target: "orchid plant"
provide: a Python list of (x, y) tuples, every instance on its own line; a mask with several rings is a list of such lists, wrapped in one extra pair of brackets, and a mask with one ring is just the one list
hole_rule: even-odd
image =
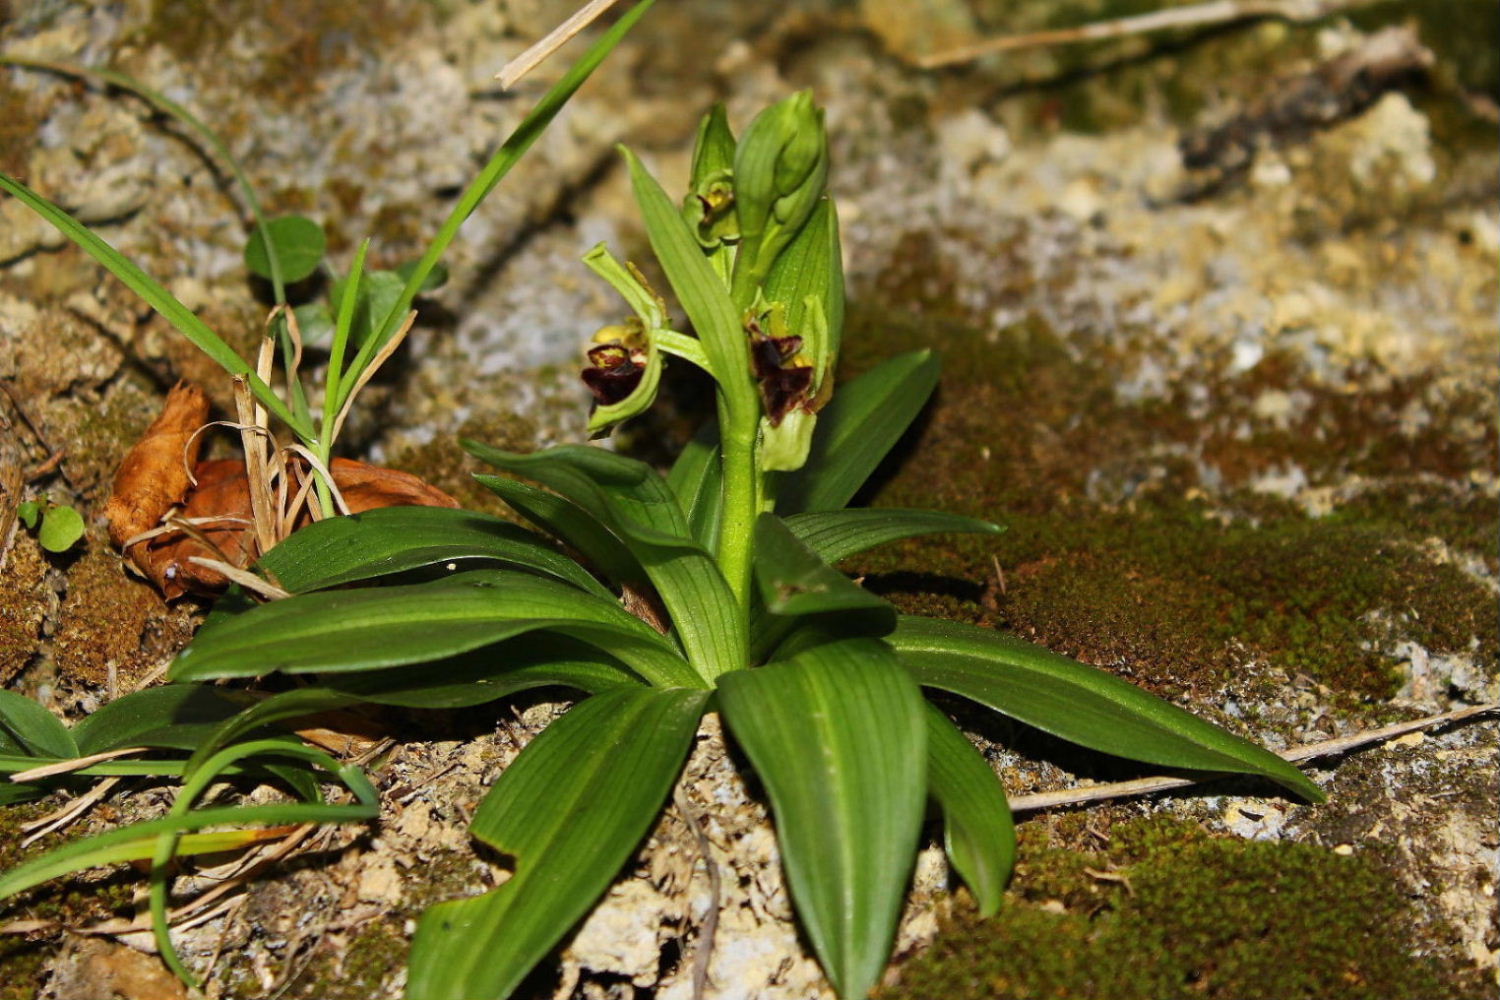
[[(410, 1000), (505, 998), (598, 902), (668, 802), (705, 714), (718, 712), (769, 796), (790, 894), (807, 939), (839, 997), (866, 998), (887, 963), (929, 800), (941, 811), (947, 857), (987, 915), (999, 908), (1016, 847), (1005, 791), (989, 763), (923, 690), (955, 694), (1081, 746), (1162, 767), (1261, 776), (1315, 801), (1319, 788), (1278, 756), (1100, 670), (992, 630), (902, 614), (835, 568), (842, 559), (886, 542), (935, 532), (998, 532), (997, 525), (934, 511), (847, 506), (924, 405), (938, 378), (938, 360), (927, 350), (901, 355), (835, 387), (844, 305), (837, 210), (827, 191), (828, 155), (822, 113), (804, 93), (767, 108), (736, 139), (721, 108), (700, 125), (687, 197), (675, 202), (629, 149), (623, 153), (651, 247), (693, 331), (675, 329), (664, 299), (635, 268), (597, 246), (584, 261), (622, 296), (631, 315), (595, 335), (582, 377), (597, 399), (589, 427), (599, 435), (651, 406), (669, 358), (699, 367), (715, 382), (716, 414), (665, 472), (600, 446), (572, 445), (521, 455), (467, 440), (466, 449), (505, 474), (478, 477), (536, 530), (475, 512), (438, 508), (391, 508), (314, 523), (262, 556), (258, 571), (294, 597), (217, 613), (171, 667), (172, 685), (133, 697), (175, 700), (196, 726), (181, 771), (193, 792), (256, 752), (307, 753), (266, 727), (307, 714), (363, 703), (426, 708), (480, 705), (530, 687), (559, 686), (579, 693), (575, 706), (528, 744), (487, 793), (471, 820), (473, 836), (513, 862), (513, 875), (494, 890), (432, 905), (417, 924), (406, 988)], [(122, 859), (126, 841), (161, 864), (175, 853), (216, 848), (197, 830), (230, 817), (224, 808), (193, 811), (187, 792), (169, 818), (79, 843), (0, 877), (2, 895), (82, 865)], [(308, 761), (344, 780), (357, 802), (297, 807), (370, 816), (375, 797), (357, 771), (319, 755)], [(139, 726), (105, 740), (50, 730), (39, 746), (53, 754), (148, 742)], [(222, 680), (290, 674), (304, 683), (241, 707)]]

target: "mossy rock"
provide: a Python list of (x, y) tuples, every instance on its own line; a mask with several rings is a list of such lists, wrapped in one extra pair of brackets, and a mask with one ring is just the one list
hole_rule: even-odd
[(1216, 838), (1175, 820), (1149, 818), (1115, 826), (1105, 852), (1089, 853), (1041, 847), (1036, 830), (1023, 837), (1020, 868), (1000, 915), (982, 921), (967, 904), (956, 907), (932, 947), (902, 967), (898, 985), (882, 992), (883, 1000), (994, 1000), (1073, 997), (1118, 1000), (1368, 1000), (1425, 1000), (1486, 996), (1476, 975), (1458, 973), (1432, 957), (1411, 954), (1413, 919), (1391, 874), (1377, 860), (1341, 856), (1312, 845)]
[[(1220, 698), (1226, 686), (1265, 698), (1296, 676), (1331, 689), (1337, 707), (1382, 703), (1402, 684), (1397, 647), (1410, 641), (1435, 654), (1495, 659), (1500, 621), (1490, 587), (1433, 549), (1430, 539), (1489, 565), (1496, 501), (1463, 471), (1483, 467), (1482, 443), (1444, 434), (1461, 413), (1437, 418), (1425, 434), (1446, 443), (1412, 451), (1387, 444), (1407, 392), (1388, 386), (1390, 407), (1332, 392), (1298, 427), (1275, 431), (1256, 426), (1246, 405), (1270, 385), (1298, 387), (1299, 371), (1282, 361), (1232, 379), (1207, 368), (1203, 377), (1236, 423), (1253, 429), (1236, 437), (1192, 418), (1179, 400), (1124, 400), (1114, 389), (1119, 349), (1083, 356), (1035, 320), (988, 336), (948, 319), (885, 312), (856, 313), (848, 367), (857, 371), (878, 357), (924, 344), (944, 354), (944, 377), (935, 402), (865, 498), (878, 505), (945, 509), (994, 520), (1009, 527), (999, 538), (966, 536), (902, 544), (852, 560), (848, 568), (908, 611), (997, 625), (1065, 653), (1126, 673), (1158, 693)], [(1333, 490), (1350, 481), (1364, 484), (1321, 516), (1249, 485), (1284, 462), (1308, 469), (1313, 485)]]

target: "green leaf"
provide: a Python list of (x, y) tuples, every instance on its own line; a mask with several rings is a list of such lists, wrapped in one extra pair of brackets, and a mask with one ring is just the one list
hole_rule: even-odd
[(727, 289), (706, 258), (697, 239), (665, 192), (630, 150), (621, 147), (631, 174), (632, 184), (652, 248), (704, 348), (711, 373), (720, 386), (730, 411), (741, 421), (758, 412), (759, 402), (752, 382), (747, 338), (741, 320)]
[(40, 785), (6, 783), (0, 784), (0, 806), (7, 806), (34, 800), (49, 794), (50, 790)]
[[(153, 858), (161, 835), (169, 835), (227, 824), (283, 825), (334, 822), (361, 822), (378, 816), (378, 805), (373, 799), (358, 804), (340, 805), (297, 803), (255, 806), (211, 808), (134, 825), (65, 844), (42, 857), (16, 867), (0, 876), (0, 900), (61, 875), (103, 865)], [(244, 844), (245, 838), (236, 831), (224, 831), (195, 838), (183, 837), (178, 846), (178, 854), (213, 853)]]
[[(348, 342), (360, 347), (371, 340), (387, 321), (398, 304), (403, 292), (402, 280), (395, 272), (386, 270), (369, 270), (355, 276), (352, 272), (350, 277), (335, 282), (331, 290), (330, 299), (335, 309), (343, 313), (345, 293), (351, 282), (355, 282), (356, 288)], [(343, 376), (340, 384), (352, 384), (362, 370), (351, 367)]]
[(719, 704), (729, 727), (760, 776), (771, 799), (785, 871), (797, 911), (825, 971), (842, 998), (864, 998), (875, 985), (887, 960), (918, 841), (926, 789), (926, 725), (921, 694), (884, 643), (869, 638), (822, 645), (763, 668), (732, 673), (719, 679)]
[(621, 685), (639, 687), (643, 683), (614, 658), (586, 644), (562, 635), (539, 632), (499, 645), (424, 664), (370, 672), (327, 676), (319, 684), (278, 692), (229, 718), (201, 740), (186, 770), (191, 774), (211, 754), (252, 732), (274, 723), (366, 703), (418, 709), (459, 709), (486, 703), (513, 693), (545, 686), (562, 686), (594, 694)]
[(576, 563), (535, 534), (497, 517), (457, 509), (433, 507), (386, 507), (348, 516), (328, 518), (299, 530), (265, 554), (258, 563), (286, 589), (299, 594), (449, 562), (471, 569), (476, 562), (496, 562), (554, 577), (610, 601), (614, 596)]
[(17, 515), (22, 524), (29, 530), (35, 529), (41, 516), (43, 508), (42, 502), (37, 500), (20, 502), (16, 509)]
[(929, 791), (944, 813), (945, 848), (953, 866), (973, 892), (982, 917), (993, 916), (1001, 906), (1003, 891), (1015, 861), (1016, 837), (1008, 802), (1001, 782), (983, 756), (943, 713), (929, 703), (927, 709)]
[(834, 564), (848, 557), (889, 542), (930, 534), (959, 533), (997, 534), (1006, 529), (989, 522), (931, 510), (888, 508), (848, 508), (797, 514), (785, 518), (786, 528), (827, 563)]
[(408, 667), (372, 674), (328, 678), (328, 687), (376, 704), (423, 709), (456, 709), (482, 704), (516, 692), (547, 686), (567, 687), (592, 694), (618, 687), (642, 687), (644, 682), (619, 661), (607, 653), (559, 632), (538, 632), (495, 647), (466, 654), (420, 667)]
[(763, 604), (770, 614), (787, 617), (827, 613), (876, 612), (889, 623), (882, 633), (895, 626), (895, 609), (882, 598), (866, 590), (830, 566), (795, 536), (779, 518), (768, 512), (760, 515), (756, 525), (756, 549), (755, 576)]
[(166, 319), (192, 343), (228, 372), (245, 378), (257, 401), (285, 423), (301, 438), (308, 440), (314, 437), (314, 431), (308, 422), (295, 416), (280, 399), (235, 352), (190, 310), (135, 264), (94, 233), (51, 202), (6, 174), (0, 173), (0, 188), (14, 196), (50, 223), (107, 269)]
[(81, 757), (125, 747), (143, 746), (193, 750), (222, 723), (245, 708), (243, 697), (208, 685), (188, 684), (169, 684), (130, 693), (105, 704), (79, 722), (71, 731)]
[[(151, 860), (156, 849), (162, 828), (158, 827), (154, 832), (141, 833), (137, 825), (113, 833), (132, 835), (99, 842), (110, 834), (73, 842), (28, 864), (22, 865), (0, 877), (0, 900), (56, 877), (85, 869), (133, 861)], [(186, 834), (178, 840), (175, 852), (177, 857), (219, 853), (240, 848), (254, 842), (253, 836), (242, 830), (228, 830), (202, 834)], [(276, 824), (304, 821), (322, 822), (355, 821), (370, 817), (349, 815), (350, 806), (304, 806), (284, 806), (292, 811), (291, 818), (280, 820), (261, 818), (261, 822)], [(296, 816), (309, 815), (305, 810), (316, 810), (317, 820), (297, 820)], [(219, 818), (218, 823), (231, 822), (227, 815)], [(214, 812), (231, 813), (233, 808), (225, 808)], [(69, 850), (76, 847), (88, 849)]]
[(72, 735), (61, 721), (37, 701), (14, 692), (0, 690), (0, 753), (10, 754), (19, 752), (29, 756), (52, 757), (71, 759), (79, 756), (78, 748)]
[(247, 269), (261, 278), (272, 280), (274, 271), (267, 250), (267, 236), (280, 265), (281, 279), (289, 283), (299, 281), (312, 275), (321, 263), (326, 251), (326, 237), (320, 224), (297, 214), (268, 219), (263, 228), (253, 229), (244, 251), (244, 259)]
[(350, 672), (434, 661), (537, 630), (557, 628), (610, 652), (655, 684), (702, 685), (668, 640), (615, 604), (550, 579), (508, 570), (477, 570), (422, 584), (320, 592), (269, 603), (227, 620), (212, 630), (204, 628), (172, 665), (173, 680), (202, 680), (273, 673)]
[(713, 551), (717, 545), (723, 505), (722, 491), (723, 487), (722, 459), (718, 441), (718, 424), (710, 419), (680, 452), (667, 477), (668, 484), (677, 497), (689, 524), (693, 537), (706, 549)]
[[(163, 777), (178, 777), (183, 774), (185, 761), (179, 758), (160, 758), (130, 759), (122, 757), (77, 768), (60, 777), (140, 776)], [(0, 773), (10, 774), (63, 763), (77, 763), (76, 754), (63, 757), (50, 756), (46, 757), (0, 753)], [(225, 771), (226, 774), (263, 776), (267, 768), (258, 765), (243, 767), (235, 767)], [(43, 778), (44, 783), (55, 779)]]
[(509, 996), (529, 970), (587, 913), (633, 853), (662, 806), (687, 756), (708, 698), (708, 692), (615, 690), (593, 696), (550, 725), (503, 773), (474, 816), (473, 835), (514, 860), (515, 875), (498, 888), (479, 896), (437, 904), (421, 916), (413, 945), (407, 992), (408, 1000), (477, 1000)]
[(482, 460), (540, 482), (577, 504), (618, 536), (643, 567), (671, 616), (673, 628), (693, 666), (707, 679), (744, 665), (747, 625), (715, 560), (694, 540), (678, 501), (665, 480), (646, 464), (594, 447), (564, 446), (525, 456), (465, 441), (465, 447)]
[(470, 453), (490, 464), (541, 483), (579, 506), (622, 537), (643, 533), (662, 536), (663, 541), (695, 545), (679, 504), (663, 478), (645, 463), (595, 446), (564, 445), (529, 454), (510, 452), (466, 440), (463, 445)]
[[(434, 291), (443, 286), (449, 281), (450, 275), (448, 267), (439, 261), (424, 275), (417, 287), (418, 294)], [(394, 272), (404, 283), (409, 281), (417, 271), (420, 261), (409, 261), (398, 266)]]
[(38, 537), (39, 544), (48, 552), (59, 553), (67, 551), (82, 538), (85, 530), (85, 524), (80, 514), (70, 506), (54, 506), (47, 509), (43, 517)]
[(786, 474), (777, 491), (779, 513), (784, 516), (807, 511), (836, 510), (846, 505), (914, 420), (937, 384), (939, 361), (929, 349), (893, 357), (841, 387), (821, 413), (808, 460), (802, 469)]
[[(508, 478), (476, 474), (475, 480), (496, 494), (526, 519), (579, 552), (598, 572), (616, 583), (646, 583), (645, 571), (620, 539), (594, 516), (568, 499)], [(472, 450), (468, 441), (463, 446)]]
[(1041, 730), (1084, 747), (1156, 765), (1202, 771), (1254, 774), (1269, 778), (1313, 801), (1323, 801), (1323, 793), (1301, 772), (1277, 755), (1153, 696), (1108, 673), (1016, 638), (976, 627), (928, 619), (903, 617), (889, 640), (920, 684), (959, 694)]

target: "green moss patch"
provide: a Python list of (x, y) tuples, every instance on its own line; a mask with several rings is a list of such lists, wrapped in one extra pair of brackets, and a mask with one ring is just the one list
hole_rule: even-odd
[[(1500, 621), (1491, 591), (1426, 545), (1434, 536), (1456, 550), (1491, 562), (1496, 501), (1470, 482), (1468, 471), (1486, 466), (1487, 431), (1474, 441), (1446, 430), (1461, 414), (1438, 415), (1416, 441), (1401, 438), (1397, 423), (1419, 386), (1317, 396), (1296, 424), (1280, 429), (1253, 420), (1254, 400), (1270, 389), (1300, 389), (1298, 372), (1282, 359), (1235, 378), (1205, 374), (1216, 400), (1213, 418), (1191, 419), (1185, 399), (1121, 400), (1113, 384), (1124, 358), (1105, 349), (1082, 360), (1039, 322), (984, 336), (952, 321), (889, 316), (860, 318), (849, 340), (851, 369), (880, 354), (926, 343), (945, 356), (943, 383), (910, 446), (867, 499), (878, 505), (947, 509), (996, 520), (1010, 529), (1000, 537), (953, 537), (896, 546), (850, 561), (867, 585), (913, 612), (995, 624), (1058, 650), (1124, 673), (1160, 692), (1217, 695), (1229, 684), (1245, 690), (1244, 664), (1264, 663), (1270, 677), (1305, 677), (1336, 690), (1347, 702), (1388, 699), (1400, 684), (1393, 648), (1408, 639), (1435, 653), (1495, 657)], [(1314, 486), (1362, 482), (1323, 517), (1249, 487), (1256, 478), (1290, 466), (1305, 470)]]
[(1477, 974), (1459, 972), (1435, 958), (1410, 954), (1412, 919), (1391, 875), (1377, 863), (1358, 857), (1341, 857), (1315, 846), (1215, 838), (1179, 821), (1152, 818), (1115, 826), (1106, 850), (1088, 853), (1044, 847), (1045, 830), (1025, 829), (1018, 870), (1004, 909), (990, 921), (961, 906), (950, 916), (933, 946), (903, 967), (898, 985), (881, 993), (888, 1000), (1108, 997), (1112, 1000), (1169, 1000), (1176, 997), (1232, 1000), (1434, 999), (1482, 995)]

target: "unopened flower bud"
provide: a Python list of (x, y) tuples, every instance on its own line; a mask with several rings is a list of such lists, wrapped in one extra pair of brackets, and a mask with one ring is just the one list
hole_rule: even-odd
[(748, 306), (781, 250), (796, 236), (824, 194), (828, 166), (827, 141), (821, 111), (815, 107), (809, 92), (800, 92), (763, 111), (751, 124), (737, 147), (734, 170), (735, 195), (741, 238), (732, 285), (736, 305)]

